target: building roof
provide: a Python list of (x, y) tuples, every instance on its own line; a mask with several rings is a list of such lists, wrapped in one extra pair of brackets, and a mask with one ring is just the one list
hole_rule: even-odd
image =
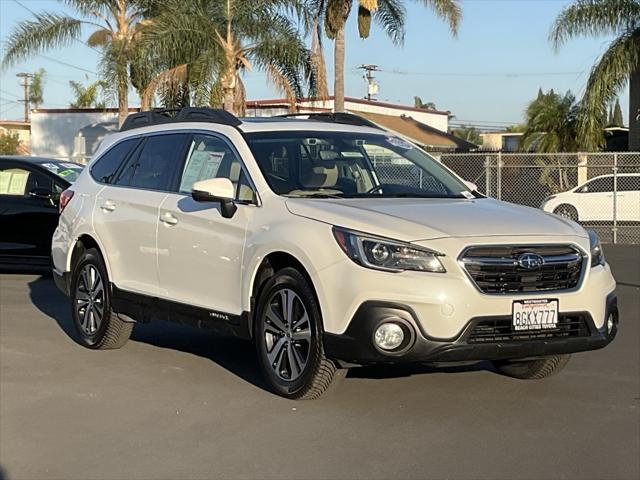
[(435, 149), (445, 149), (464, 150), (466, 151), (479, 148), (478, 146), (463, 139), (437, 129), (423, 123), (419, 122), (408, 116), (395, 116), (364, 112), (357, 112), (357, 114), (372, 121), (377, 124), (407, 137), (416, 143), (423, 146)]
[[(369, 100), (361, 98), (349, 97), (345, 97), (345, 102), (377, 106), (406, 111), (411, 111), (449, 116), (450, 112), (433, 109), (421, 108), (375, 100)], [(248, 108), (257, 107), (272, 107), (276, 106), (289, 107), (289, 100), (282, 98), (278, 99), (247, 100), (246, 104)], [(324, 101), (333, 101), (335, 97), (329, 95), (326, 99), (311, 98), (310, 97), (298, 99), (297, 103), (300, 108), (304, 109), (317, 108), (322, 107), (314, 107), (300, 106), (300, 103), (321, 103)]]
[(0, 120), (0, 127), (13, 128), (30, 128), (30, 122), (21, 121), (9, 120)]

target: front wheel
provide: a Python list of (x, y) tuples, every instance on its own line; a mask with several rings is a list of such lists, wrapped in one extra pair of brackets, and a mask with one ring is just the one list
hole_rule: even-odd
[(520, 379), (540, 379), (554, 375), (560, 372), (570, 360), (571, 355), (567, 354), (563, 355), (557, 355), (531, 360), (505, 360), (492, 362), (498, 371), (503, 374), (512, 377)]
[(323, 395), (332, 384), (346, 375), (347, 369), (338, 369), (335, 364), (324, 355), (322, 336), (321, 314), (314, 293), (303, 275), (293, 268), (284, 268), (271, 277), (260, 291), (254, 325), (254, 336), (259, 362), (265, 378), (271, 390), (284, 397), (294, 399), (316, 399)]

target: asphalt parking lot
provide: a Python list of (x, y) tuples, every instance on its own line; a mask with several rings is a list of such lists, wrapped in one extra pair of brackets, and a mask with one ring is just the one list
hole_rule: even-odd
[(636, 479), (640, 477), (640, 247), (608, 247), (605, 251), (618, 281), (621, 324), (617, 340), (604, 350), (576, 355), (560, 375), (540, 382), (515, 380), (495, 374), (488, 364), (448, 367), (372, 368), (353, 370), (332, 396), (313, 402), (291, 402), (263, 390), (252, 348), (242, 341), (163, 323), (136, 326), (133, 338), (122, 350), (101, 352), (84, 349), (71, 340), (72, 329), (67, 299), (58, 292), (50, 278), (33, 275), (0, 274), (0, 479), (77, 479), (276, 478), (280, 479), (365, 478), (531, 479), (550, 478)]

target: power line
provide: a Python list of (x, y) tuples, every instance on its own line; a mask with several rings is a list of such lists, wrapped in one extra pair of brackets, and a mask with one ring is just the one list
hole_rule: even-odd
[(19, 99), (20, 97), (20, 96), (6, 90), (2, 89), (0, 89), (0, 92), (7, 94)]
[[(585, 71), (548, 72), (515, 72), (511, 73), (507, 72), (500, 72), (496, 73), (490, 72), (475, 72), (470, 73), (460, 72), (430, 72), (408, 71), (396, 69), (379, 69), (381, 73), (411, 76), (444, 77), (503, 77), (507, 78), (530, 77), (559, 76), (570, 76), (581, 75)], [(359, 73), (356, 68), (351, 72), (352, 74)]]
[(71, 64), (70, 64), (41, 54), (37, 55), (49, 61), (60, 64), (67, 67), (77, 69), (77, 70), (97, 76), (98, 74), (94, 71), (93, 71)]

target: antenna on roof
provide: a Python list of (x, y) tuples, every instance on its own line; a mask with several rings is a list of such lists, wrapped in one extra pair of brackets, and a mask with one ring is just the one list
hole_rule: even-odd
[(379, 66), (372, 64), (363, 64), (356, 68), (366, 71), (365, 72), (363, 77), (367, 83), (367, 94), (366, 99), (370, 101), (378, 94), (379, 90), (379, 86), (371, 72), (380, 71)]

